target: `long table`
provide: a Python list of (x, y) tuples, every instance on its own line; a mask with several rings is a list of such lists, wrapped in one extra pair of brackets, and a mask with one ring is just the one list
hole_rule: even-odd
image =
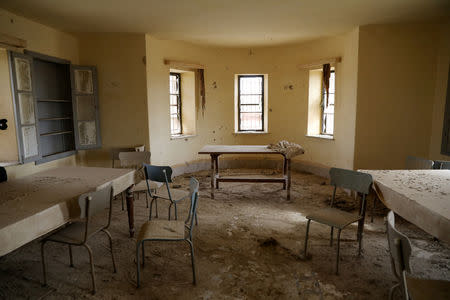
[(134, 233), (134, 213), (132, 188), (139, 180), (135, 170), (127, 169), (97, 168), (85, 167), (63, 167), (49, 170), (6, 182), (0, 183), (0, 257), (35, 239), (40, 237), (54, 230), (79, 216), (78, 198), (81, 194), (103, 188), (111, 182), (115, 195), (127, 191), (128, 226), (131, 237)]
[(374, 182), (373, 187), (378, 197), (384, 204), (387, 207), (405, 219), (437, 238), (450, 243), (450, 170), (360, 170), (372, 175)]
[[(291, 160), (281, 153), (274, 150), (268, 149), (266, 145), (253, 145), (249, 146), (245, 145), (206, 145), (197, 153), (202, 154), (209, 154), (211, 158), (211, 198), (214, 199), (214, 190), (219, 188), (219, 182), (258, 182), (279, 183), (283, 183), (283, 189), (287, 190), (287, 199), (290, 200), (291, 176)], [(250, 177), (234, 176), (219, 176), (219, 167), (218, 160), (219, 156), (224, 154), (240, 154), (238, 155), (247, 154), (277, 154), (283, 156), (283, 177), (254, 176)]]

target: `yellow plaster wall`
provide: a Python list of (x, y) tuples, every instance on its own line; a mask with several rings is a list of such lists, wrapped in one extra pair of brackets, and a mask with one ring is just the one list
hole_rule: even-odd
[(78, 34), (80, 49), (80, 64), (97, 66), (101, 133), (102, 135), (102, 148), (98, 150), (80, 151), (78, 156), (80, 164), (92, 166), (111, 166), (110, 151), (111, 147), (128, 147), (138, 145), (144, 145), (149, 149), (149, 141), (147, 107), (146, 69), (144, 61), (145, 54), (145, 34), (110, 33), (95, 33), (91, 34)]
[[(268, 144), (284, 139), (299, 143), (306, 148), (306, 154), (301, 159), (322, 163), (331, 166), (352, 168), (355, 126), (358, 46), (358, 29), (340, 36), (295, 45), (249, 49), (236, 49), (207, 47), (174, 41), (158, 40), (148, 35), (146, 37), (148, 106), (152, 162), (156, 164), (180, 164), (207, 157), (197, 155), (198, 150), (205, 144)], [(163, 59), (179, 60), (205, 65), (206, 99), (206, 110), (203, 116), (200, 108), (197, 117), (197, 136), (192, 138), (171, 140), (169, 133), (169, 99), (168, 92), (170, 67), (164, 64)], [(322, 58), (342, 56), (342, 62), (336, 66), (336, 109), (335, 140), (327, 140), (305, 137), (307, 133), (308, 92), (308, 81), (309, 71), (299, 68), (299, 64), (312, 63)], [(234, 134), (234, 80), (235, 74), (268, 74), (268, 134)], [(293, 85), (293, 89), (289, 89), (289, 85)]]
[(442, 133), (443, 127), (443, 122), (445, 107), (447, 92), (447, 88), (450, 60), (450, 22), (441, 26), (439, 33), (438, 50), (436, 62), (436, 79), (434, 93), (434, 102), (432, 120), (431, 138), (429, 152), (429, 158), (435, 160), (450, 160), (450, 156), (441, 154)]
[(355, 168), (370, 169), (395, 169), (404, 168), (405, 160), (408, 155), (423, 157), (429, 157), (430, 140), (435, 86), (436, 68), (436, 46), (438, 39), (438, 27), (434, 25), (414, 24), (395, 25), (371, 25), (360, 27), (359, 49), (358, 84), (357, 92), (358, 98), (356, 125), (355, 158)]
[[(33, 51), (48, 55), (70, 60), (73, 63), (78, 63), (78, 42), (76, 38), (70, 34), (62, 32), (13, 14), (0, 8), (0, 32), (6, 34), (23, 39), (27, 41), (27, 49)], [(4, 50), (0, 50), (0, 106), (2, 114), (9, 116), (9, 122), (8, 134), (1, 133), (0, 138), (1, 152), (0, 157), (3, 157), (3, 151), (8, 151), (10, 158), (18, 157), (16, 135), (14, 123), (11, 90), (11, 85), (9, 77), (9, 64)], [(7, 167), (8, 178), (13, 178), (23, 176), (57, 166), (75, 165), (75, 155), (70, 157), (39, 165), (32, 163), (21, 165)]]

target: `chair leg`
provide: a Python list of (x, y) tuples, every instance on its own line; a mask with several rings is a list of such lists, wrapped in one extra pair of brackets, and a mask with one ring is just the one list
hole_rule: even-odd
[(146, 208), (149, 208), (149, 204), (147, 192), (145, 192), (146, 198)]
[(373, 202), (371, 212), (371, 223), (373, 223), (374, 218), (374, 214), (376, 202), (376, 197), (373, 197)]
[(141, 244), (142, 252), (142, 267), (146, 266), (145, 265), (145, 247), (144, 242), (143, 240)]
[(41, 242), (41, 259), (42, 263), (43, 277), (43, 286), (46, 286), (47, 284), (46, 267), (45, 258), (44, 247), (46, 242), (45, 240)]
[(175, 220), (178, 220), (177, 215), (177, 205), (178, 204), (174, 203), (175, 215)]
[(399, 287), (401, 285), (398, 283), (396, 284), (390, 288), (389, 295), (389, 300), (392, 300), (393, 298), (393, 296), (395, 289)]
[(195, 212), (195, 225), (198, 226), (198, 223), (197, 212)]
[(155, 210), (156, 214), (155, 217), (158, 218), (159, 216), (158, 215), (158, 211), (157, 198), (155, 198)]
[(69, 249), (69, 253), (70, 263), (70, 267), (74, 267), (73, 262), (72, 246), (70, 244), (68, 245)]
[(362, 250), (362, 242), (363, 234), (364, 222), (359, 221), (358, 232), (358, 240), (359, 244), (358, 251), (358, 256), (361, 256)]
[(138, 241), (136, 247), (136, 255), (137, 277), (137, 288), (141, 287), (140, 286), (140, 270), (139, 253), (139, 247), (142, 242), (140, 241)]
[(331, 227), (330, 240), (330, 248), (333, 244), (333, 235), (334, 227)]
[(311, 220), (309, 218), (307, 222), (306, 233), (305, 237), (304, 250), (304, 255), (306, 259), (307, 256), (307, 247), (308, 239), (310, 224)]
[(155, 200), (155, 198), (152, 198), (152, 200), (150, 202), (149, 216), (149, 220), (151, 220), (152, 216), (152, 211), (153, 203)]
[(92, 250), (90, 248), (87, 244), (83, 244), (83, 245), (87, 250), (89, 255), (90, 263), (91, 272), (92, 284), (93, 288), (92, 290), (92, 294), (95, 294), (96, 292), (95, 275), (94, 267), (93, 258)]
[(188, 240), (186, 240), (190, 246), (191, 254), (192, 274), (193, 272), (193, 284), (196, 285), (196, 274), (195, 267), (194, 250), (192, 241)]
[(336, 275), (339, 275), (339, 259), (340, 255), (339, 257), (340, 247), (340, 241), (341, 229), (338, 229), (337, 240), (337, 248), (336, 265)]
[(107, 235), (109, 239), (110, 249), (112, 259), (113, 267), (113, 272), (116, 273), (117, 271), (115, 260), (113, 252), (113, 246), (112, 237), (110, 233), (105, 229), (101, 230)]

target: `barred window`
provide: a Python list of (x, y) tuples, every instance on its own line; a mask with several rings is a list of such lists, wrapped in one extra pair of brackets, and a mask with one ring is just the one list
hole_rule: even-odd
[(327, 94), (325, 88), (322, 89), (322, 105), (321, 109), (322, 113), (321, 122), (321, 134), (328, 135), (334, 135), (334, 115), (335, 93), (335, 72), (333, 69), (330, 73), (329, 86), (329, 94), (327, 99)]
[(170, 113), (171, 131), (171, 135), (178, 135), (182, 134), (181, 105), (181, 78), (180, 73), (170, 73)]
[(264, 75), (238, 75), (238, 131), (264, 131)]

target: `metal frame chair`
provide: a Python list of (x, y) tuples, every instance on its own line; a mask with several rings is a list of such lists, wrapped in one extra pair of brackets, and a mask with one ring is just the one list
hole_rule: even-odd
[(414, 300), (429, 299), (448, 299), (448, 295), (450, 295), (450, 282), (441, 280), (433, 280), (417, 278), (410, 276), (412, 270), (410, 265), (411, 247), (411, 243), (407, 236), (400, 232), (395, 227), (395, 216), (392, 210), (387, 214), (387, 229), (388, 243), (390, 252), (391, 264), (394, 275), (399, 282), (390, 288), (389, 299), (393, 299), (393, 294), (396, 288), (401, 288), (403, 299), (408, 300), (411, 295)]
[(414, 170), (429, 169), (433, 169), (433, 164), (435, 163), (431, 160), (429, 160), (417, 157), (412, 156), (408, 156), (406, 159), (405, 168), (408, 170)]
[[(41, 251), (44, 285), (47, 285), (46, 267), (45, 258), (44, 247), (47, 242), (53, 242), (65, 244), (69, 245), (69, 250), (70, 266), (73, 267), (72, 246), (82, 246), (87, 249), (89, 256), (92, 281), (92, 293), (95, 294), (96, 290), (94, 267), (92, 250), (87, 243), (93, 235), (99, 232), (103, 232), (108, 236), (110, 245), (110, 250), (112, 258), (113, 268), (114, 274), (117, 271), (112, 246), (112, 237), (108, 230), (107, 230), (111, 223), (112, 209), (113, 189), (111, 185), (108, 185), (107, 187), (101, 190), (84, 194), (79, 197), (78, 202), (80, 209), (80, 218), (70, 224), (42, 240), (41, 245)], [(106, 222), (94, 227), (91, 223), (91, 217), (100, 212), (105, 211), (103, 210), (108, 209), (108, 216)]]
[[(145, 151), (145, 146), (143, 145), (139, 145), (141, 146), (129, 147), (115, 147), (111, 148), (110, 153), (111, 154), (112, 168), (116, 168), (115, 163), (118, 159), (119, 161), (119, 153), (122, 152), (141, 152)], [(124, 192), (120, 194), (121, 196), (122, 212), (124, 209), (124, 198), (125, 200)]]
[[(358, 255), (361, 255), (363, 229), (364, 225), (366, 206), (366, 198), (369, 192), (372, 182), (372, 176), (369, 174), (345, 169), (331, 168), (329, 172), (331, 180), (331, 185), (334, 185), (332, 200), (329, 208), (319, 210), (305, 217), (308, 219), (307, 223), (304, 250), (304, 256), (307, 257), (307, 248), (310, 223), (312, 220), (331, 227), (330, 242), (331, 247), (333, 243), (333, 234), (334, 228), (338, 228), (337, 241), (336, 270), (336, 274), (338, 276), (339, 264), (340, 238), (341, 232), (344, 228), (353, 223), (358, 221), (357, 240), (359, 243)], [(335, 199), (337, 187), (339, 187), (351, 190), (362, 195), (360, 202), (359, 214), (357, 215), (337, 209), (332, 207)]]
[[(172, 168), (168, 166), (156, 166), (145, 164), (144, 163), (144, 167), (146, 182), (151, 182), (151, 181), (163, 183), (165, 186), (165, 188), (161, 187), (154, 192), (148, 184), (148, 193), (152, 199), (150, 203), (149, 221), (152, 217), (152, 212), (153, 202), (155, 202), (156, 218), (158, 218), (157, 200), (159, 198), (171, 201), (170, 202), (168, 210), (168, 219), (171, 220), (171, 210), (173, 205), (175, 213), (175, 221), (178, 217), (177, 208), (177, 203), (189, 197), (191, 193), (182, 190), (174, 189), (170, 189), (169, 183), (172, 183)], [(196, 224), (198, 224), (197, 215), (195, 213), (195, 218)]]
[(194, 215), (195, 217), (198, 201), (198, 196), (199, 182), (193, 177), (191, 177), (190, 184), (190, 195), (191, 201), (188, 215), (185, 221), (171, 220), (151, 220), (146, 222), (141, 228), (137, 239), (136, 250), (137, 280), (137, 288), (140, 288), (140, 263), (139, 252), (140, 246), (142, 251), (142, 265), (144, 268), (145, 262), (145, 251), (144, 242), (149, 241), (185, 241), (189, 244), (191, 252), (191, 259), (193, 278), (193, 284), (196, 285), (196, 275), (195, 266), (194, 249), (192, 235), (194, 224)]
[[(139, 152), (134, 151), (130, 152), (120, 152), (118, 155), (122, 168), (133, 168), (141, 172), (144, 164), (150, 163), (151, 156), (150, 152), (143, 151)], [(149, 185), (152, 190), (156, 190), (159, 186), (152, 182), (146, 183), (142, 181), (133, 187), (133, 192), (138, 194), (140, 200), (140, 193), (145, 193), (146, 201), (146, 206), (148, 209), (149, 205), (147, 193), (147, 185)]]
[(442, 161), (440, 167), (440, 169), (443, 169), (450, 170), (450, 161)]

